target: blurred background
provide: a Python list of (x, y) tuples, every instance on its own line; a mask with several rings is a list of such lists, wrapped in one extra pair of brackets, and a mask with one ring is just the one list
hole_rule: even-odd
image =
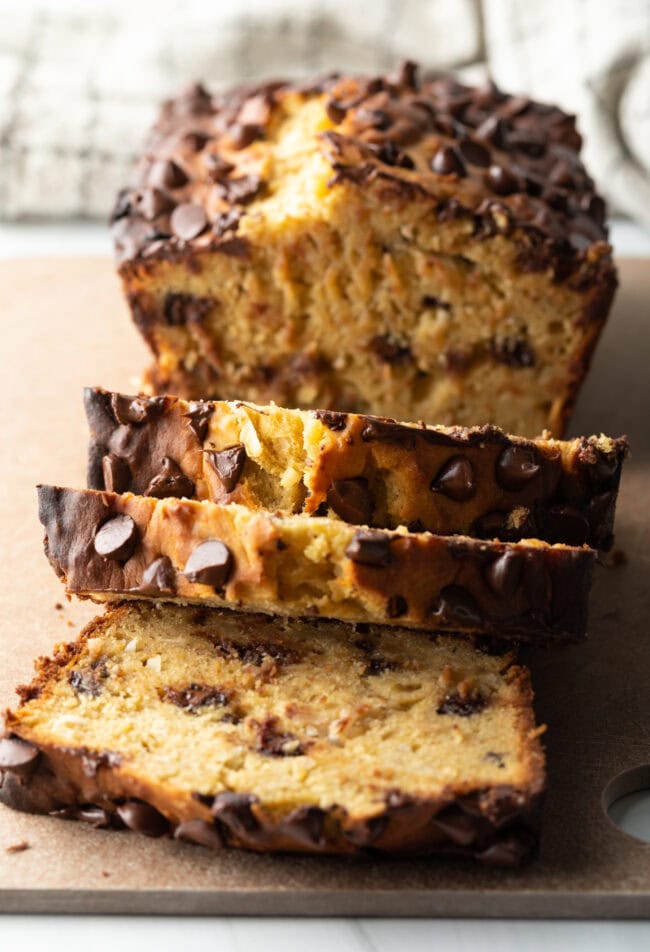
[(55, 0), (0, 0), (0, 222), (104, 219), (162, 99), (197, 77), (213, 88), (260, 78), (294, 76), (332, 70), (385, 71), (406, 57), (418, 60), (426, 70), (455, 70), (472, 82), (490, 75), (507, 90), (555, 102), (577, 114), (585, 142), (585, 160), (615, 214), (650, 229), (650, 0), (305, 0), (182, 0)]

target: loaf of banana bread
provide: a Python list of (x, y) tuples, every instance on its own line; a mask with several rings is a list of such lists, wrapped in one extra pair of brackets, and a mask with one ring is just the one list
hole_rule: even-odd
[(19, 689), (21, 704), (6, 716), (7, 737), (0, 741), (0, 799), (14, 808), (82, 821), (100, 828), (129, 829), (152, 837), (169, 836), (206, 847), (350, 854), (367, 851), (467, 856), (491, 864), (514, 864), (529, 858), (535, 847), (538, 809), (544, 782), (544, 757), (535, 725), (528, 671), (513, 665), (511, 657), (482, 654), (461, 641), (409, 633), (406, 641), (391, 629), (363, 627), (351, 638), (338, 636), (337, 623), (277, 620), (265, 616), (132, 602), (95, 620), (74, 643), (59, 645), (52, 659), (39, 659), (35, 681)]
[(110, 602), (128, 597), (178, 601), (295, 616), (320, 616), (353, 622), (374, 622), (428, 630), (446, 630), (539, 643), (580, 639), (586, 632), (587, 605), (595, 552), (587, 547), (551, 546), (537, 540), (515, 543), (481, 541), (467, 537), (360, 528), (338, 520), (301, 514), (284, 516), (231, 504), (41, 486), (39, 490), (40, 518), (46, 532), (46, 553), (70, 593)]
[(509, 432), (532, 436), (547, 428), (557, 437), (563, 432), (612, 298), (617, 280), (604, 223), (605, 207), (579, 157), (581, 142), (573, 118), (557, 108), (501, 92), (493, 84), (473, 89), (447, 78), (420, 81), (414, 65), (406, 63), (395, 75), (379, 77), (331, 77), (309, 83), (271, 83), (212, 96), (198, 84), (165, 105), (127, 188), (119, 196), (112, 218), (120, 275), (136, 323), (156, 357), (148, 379), (151, 389), (192, 398), (217, 397), (365, 412), (443, 424), (494, 423)]
[(494, 427), (454, 428), (408, 424), (363, 415), (283, 409), (274, 405), (261, 407), (239, 402), (189, 402), (173, 397), (134, 397), (90, 388), (85, 391), (85, 406), (91, 432), (88, 472), (88, 487), (102, 490), (236, 502), (255, 509), (323, 515), (380, 528), (403, 526), (443, 534), (459, 533), (515, 541), (525, 537), (604, 549), (610, 547), (618, 486), (627, 447), (626, 440), (595, 436), (565, 442), (548, 439), (527, 440), (507, 435)]

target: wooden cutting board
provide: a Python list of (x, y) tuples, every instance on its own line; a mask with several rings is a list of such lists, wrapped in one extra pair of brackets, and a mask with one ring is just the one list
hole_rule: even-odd
[[(536, 652), (531, 659), (539, 720), (547, 722), (549, 784), (540, 859), (522, 871), (489, 870), (458, 862), (288, 857), (229, 852), (217, 854), (174, 842), (93, 830), (81, 824), (19, 814), (0, 806), (0, 912), (105, 912), (173, 914), (408, 915), (551, 917), (650, 917), (650, 845), (636, 841), (612, 826), (603, 809), (604, 789), (625, 770), (650, 764), (650, 315), (650, 260), (621, 263), (622, 287), (575, 417), (573, 432), (628, 433), (634, 453), (625, 473), (617, 523), (617, 544), (627, 555), (628, 565), (597, 570), (591, 606), (590, 640), (586, 645)], [(4, 578), (0, 590), (0, 706), (14, 703), (13, 686), (30, 678), (33, 656), (49, 652), (56, 641), (70, 639), (94, 612), (92, 606), (65, 603), (59, 584), (43, 556), (34, 485), (39, 481), (83, 486), (87, 435), (81, 404), (81, 386), (96, 384), (129, 391), (148, 357), (126, 313), (110, 261), (102, 258), (5, 261), (0, 266), (0, 299), (3, 323), (0, 384), (0, 519)], [(624, 779), (609, 789), (622, 794), (635, 786)], [(5, 850), (23, 840), (30, 846), (20, 853)]]

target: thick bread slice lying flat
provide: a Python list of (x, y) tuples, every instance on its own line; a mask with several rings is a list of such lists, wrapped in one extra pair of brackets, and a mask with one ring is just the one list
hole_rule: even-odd
[(22, 703), (6, 717), (7, 738), (0, 742), (1, 799), (16, 808), (83, 820), (100, 827), (128, 828), (152, 836), (168, 835), (212, 847), (235, 846), (256, 850), (350, 853), (366, 850), (466, 855), (490, 863), (517, 863), (534, 851), (537, 812), (544, 783), (544, 757), (535, 726), (528, 672), (512, 664), (512, 657), (481, 653), (462, 640), (363, 626), (350, 638), (345, 627), (333, 622), (284, 621), (264, 616), (131, 601), (93, 621), (75, 643), (59, 645), (52, 659), (40, 659), (33, 684), (19, 688)]

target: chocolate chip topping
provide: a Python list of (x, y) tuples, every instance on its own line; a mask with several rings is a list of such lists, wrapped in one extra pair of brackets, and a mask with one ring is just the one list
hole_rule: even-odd
[(534, 448), (517, 445), (513, 445), (505, 448), (498, 458), (496, 466), (496, 480), (503, 489), (515, 492), (520, 490), (540, 472), (540, 466)]
[(318, 807), (311, 806), (297, 808), (288, 815), (281, 825), (282, 830), (290, 839), (313, 848), (324, 844), (324, 833), (326, 812)]
[(231, 447), (219, 451), (205, 450), (205, 457), (218, 476), (225, 492), (230, 493), (235, 489), (241, 477), (247, 457), (245, 446), (241, 444), (237, 444)]
[(343, 520), (349, 523), (361, 525), (368, 525), (372, 517), (373, 505), (366, 478), (361, 477), (335, 481), (330, 487), (327, 493), (327, 502), (330, 508)]
[(264, 183), (260, 176), (250, 174), (236, 178), (230, 178), (220, 182), (217, 186), (224, 198), (233, 204), (243, 205), (247, 204), (259, 195), (263, 187)]
[(260, 825), (252, 809), (253, 805), (257, 802), (257, 798), (250, 794), (230, 792), (224, 792), (215, 796), (211, 808), (212, 815), (234, 833), (245, 838), (259, 831)]
[(500, 597), (511, 597), (516, 592), (521, 580), (524, 564), (522, 555), (512, 550), (507, 550), (491, 562), (485, 570), (485, 577), (488, 584), (493, 593)]
[(148, 178), (150, 185), (163, 189), (169, 189), (174, 190), (183, 187), (189, 180), (187, 175), (183, 169), (177, 163), (170, 159), (156, 161), (150, 171)]
[(390, 547), (390, 537), (380, 531), (362, 530), (356, 533), (346, 549), (346, 556), (352, 561), (359, 564), (375, 567), (384, 567), (390, 564), (392, 557)]
[(126, 492), (130, 488), (131, 482), (131, 474), (129, 466), (126, 460), (114, 454), (108, 454), (102, 457), (102, 468), (104, 488), (109, 492), (120, 493)]
[(457, 626), (464, 628), (481, 628), (483, 624), (483, 618), (480, 610), (472, 594), (464, 588), (458, 585), (449, 585), (443, 588), (431, 608), (431, 615), (442, 625), (447, 625), (452, 629)]
[(129, 515), (121, 514), (110, 519), (99, 528), (94, 537), (94, 548), (96, 553), (106, 559), (123, 562), (128, 560), (135, 550), (138, 540), (139, 533), (135, 522)]
[(117, 807), (117, 814), (125, 825), (131, 830), (153, 838), (158, 838), (169, 832), (170, 824), (162, 814), (152, 806), (139, 800), (129, 800)]
[(206, 436), (210, 420), (214, 412), (214, 406), (210, 403), (206, 401), (193, 401), (189, 403), (190, 410), (186, 415), (189, 421), (190, 428), (196, 436), (199, 442), (203, 442)]
[(174, 832), (174, 838), (181, 841), (200, 845), (211, 849), (218, 850), (224, 848), (226, 844), (223, 836), (215, 824), (207, 822), (206, 820), (196, 818), (179, 823)]
[(0, 739), (0, 774), (5, 771), (11, 772), (20, 776), (28, 776), (35, 768), (41, 753), (36, 747), (23, 740), (18, 738), (5, 737)]
[(340, 431), (345, 429), (347, 425), (347, 414), (335, 411), (323, 410), (316, 410), (314, 415), (318, 419), (329, 429), (333, 431)]
[(160, 556), (153, 561), (143, 573), (141, 583), (133, 592), (141, 595), (154, 597), (166, 595), (172, 596), (176, 594), (176, 573), (171, 561), (167, 556)]
[(455, 147), (446, 145), (442, 145), (435, 153), (431, 161), (431, 167), (434, 172), (441, 175), (447, 175), (454, 174), (460, 177), (465, 176), (466, 170), (461, 156)]
[(202, 207), (190, 202), (179, 204), (174, 210), (170, 219), (170, 225), (173, 232), (177, 237), (184, 241), (190, 241), (201, 234), (206, 228), (208, 223), (206, 213)]
[(474, 470), (470, 460), (460, 454), (448, 460), (441, 468), (433, 480), (430, 487), (432, 491), (441, 493), (457, 502), (463, 502), (472, 498), (476, 491), (476, 486)]
[(111, 406), (116, 420), (119, 424), (128, 425), (133, 424), (138, 425), (154, 419), (160, 415), (164, 407), (164, 398), (131, 397), (115, 393), (111, 395)]
[(221, 589), (227, 582), (235, 565), (229, 547), (219, 540), (208, 540), (198, 545), (193, 551), (185, 566), (184, 575), (191, 582), (209, 585), (216, 589)]
[(145, 490), (144, 495), (159, 498), (173, 497), (178, 498), (192, 498), (195, 493), (194, 483), (186, 476), (176, 462), (166, 455), (162, 460), (160, 472), (154, 476)]
[(590, 534), (590, 524), (586, 517), (576, 509), (565, 505), (556, 505), (543, 513), (543, 525), (544, 537), (551, 543), (561, 542), (569, 545), (580, 546), (587, 542)]

